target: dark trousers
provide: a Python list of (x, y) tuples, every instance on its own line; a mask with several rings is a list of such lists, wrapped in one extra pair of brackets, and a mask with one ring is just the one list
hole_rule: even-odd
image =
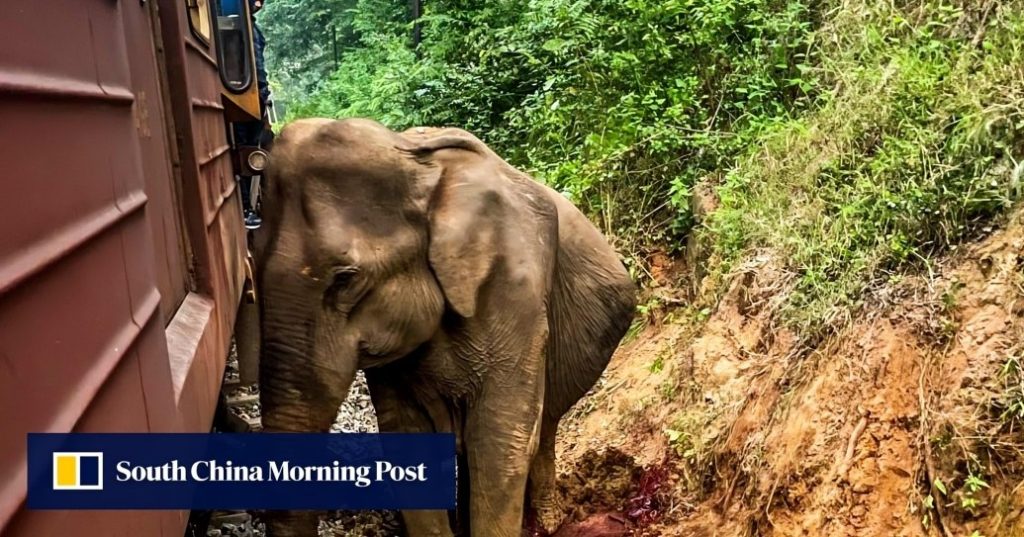
[[(264, 125), (262, 121), (250, 121), (246, 122), (239, 122), (233, 124), (236, 145), (241, 146), (261, 146), (262, 139), (264, 136)], [(239, 185), (242, 198), (243, 210), (252, 210), (250, 199), (251, 189), (251, 182), (249, 177), (240, 177)]]
[(245, 176), (239, 176), (239, 185), (242, 202), (242, 206), (243, 210), (248, 211), (252, 210), (251, 203), (251, 184), (252, 178)]
[(234, 131), (234, 136), (236, 145), (241, 146), (260, 146), (264, 128), (264, 124), (262, 121), (254, 120), (253, 121), (237, 122), (232, 124)]

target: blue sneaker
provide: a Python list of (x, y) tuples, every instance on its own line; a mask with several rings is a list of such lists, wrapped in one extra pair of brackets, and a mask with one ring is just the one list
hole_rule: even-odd
[(244, 217), (244, 224), (247, 229), (253, 230), (257, 229), (261, 226), (262, 222), (261, 218), (256, 212), (251, 210), (246, 210)]

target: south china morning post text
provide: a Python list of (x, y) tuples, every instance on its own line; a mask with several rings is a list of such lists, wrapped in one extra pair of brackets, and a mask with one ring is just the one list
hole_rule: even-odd
[(291, 434), (277, 433), (235, 434), (28, 434), (28, 508), (33, 509), (452, 509), (455, 505), (456, 473), (455, 438), (450, 434)]
[(336, 460), (327, 465), (294, 465), (289, 461), (267, 461), (266, 465), (237, 465), (229, 460), (224, 462), (213, 460), (196, 461), (187, 466), (176, 459), (159, 466), (146, 466), (134, 465), (129, 461), (119, 461), (116, 465), (117, 481), (156, 482), (255, 482), (349, 482), (360, 488), (365, 488), (380, 482), (427, 482), (426, 463), (410, 466), (400, 466), (385, 460), (379, 460), (370, 465), (347, 465)]

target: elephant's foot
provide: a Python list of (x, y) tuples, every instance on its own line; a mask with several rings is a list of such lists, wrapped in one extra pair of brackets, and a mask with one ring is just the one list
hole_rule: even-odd
[(266, 537), (318, 537), (319, 518), (317, 513), (313, 512), (268, 512), (266, 516)]
[(531, 502), (530, 516), (528, 521), (532, 523), (527, 526), (531, 531), (531, 535), (550, 535), (556, 532), (564, 521), (565, 517), (564, 511), (561, 503), (553, 493), (544, 498), (532, 499)]
[(401, 512), (407, 537), (452, 537), (453, 533), (449, 525), (448, 516), (446, 511), (406, 510)]
[(538, 451), (531, 463), (528, 497), (535, 524), (543, 530), (543, 534), (549, 535), (555, 532), (562, 524), (564, 520), (564, 511), (555, 481), (555, 431), (557, 427), (557, 420), (544, 422)]

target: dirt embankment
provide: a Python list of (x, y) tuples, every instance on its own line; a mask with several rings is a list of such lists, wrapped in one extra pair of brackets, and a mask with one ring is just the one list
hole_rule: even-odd
[(859, 311), (816, 338), (800, 337), (778, 324), (776, 311), (796, 276), (780, 269), (766, 253), (737, 270), (722, 297), (711, 307), (682, 307), (623, 346), (598, 388), (563, 421), (559, 449), (561, 480), (571, 518), (582, 520), (592, 513), (612, 511), (637, 534), (703, 536), (1024, 536), (1024, 214), (1018, 213), (1002, 228), (935, 265), (876, 287)]

